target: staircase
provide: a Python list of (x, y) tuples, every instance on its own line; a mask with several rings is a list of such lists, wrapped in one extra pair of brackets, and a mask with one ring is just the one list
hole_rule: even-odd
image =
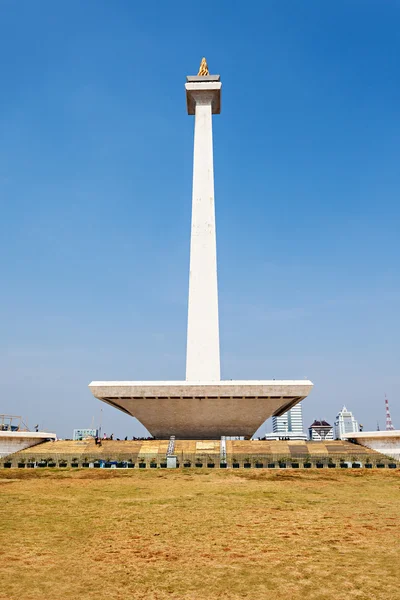
[(166, 455), (167, 457), (170, 456), (174, 455), (175, 445), (175, 436), (170, 436), (170, 438)]

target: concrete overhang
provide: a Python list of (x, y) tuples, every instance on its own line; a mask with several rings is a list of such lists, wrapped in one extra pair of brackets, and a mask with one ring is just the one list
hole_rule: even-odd
[(142, 381), (136, 382), (130, 381), (110, 382), (94, 381), (88, 386), (95, 397), (124, 412), (138, 419), (152, 435), (160, 439), (175, 435), (177, 439), (218, 439), (221, 435), (251, 437), (267, 418), (274, 416), (279, 416), (294, 406), (309, 394), (313, 386), (312, 382), (307, 380), (271, 380), (251, 381), (230, 380), (226, 381), (197, 382), (189, 381)]

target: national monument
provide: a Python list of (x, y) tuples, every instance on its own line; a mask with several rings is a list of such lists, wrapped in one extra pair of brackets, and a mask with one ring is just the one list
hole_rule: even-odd
[(223, 436), (243, 436), (249, 439), (266, 419), (274, 415), (279, 416), (305, 398), (312, 389), (313, 383), (307, 380), (255, 380), (251, 381), (233, 380), (220, 380), (220, 360), (214, 188), (212, 124), (212, 114), (221, 114), (221, 83), (219, 75), (210, 75), (204, 58), (197, 76), (188, 76), (185, 86), (188, 114), (195, 116), (191, 236), (186, 368), (186, 379), (181, 381), (94, 381), (88, 386), (95, 397), (137, 418), (153, 436), (161, 439), (174, 436), (178, 439), (217, 439)]

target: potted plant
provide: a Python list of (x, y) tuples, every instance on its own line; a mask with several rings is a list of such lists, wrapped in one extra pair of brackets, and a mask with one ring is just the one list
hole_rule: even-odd
[(251, 468), (251, 464), (250, 459), (249, 457), (245, 457), (244, 460), (243, 467), (246, 468)]
[(306, 468), (311, 468), (312, 464), (311, 463), (311, 459), (310, 455), (308, 455), (304, 458), (303, 467)]
[(160, 463), (160, 468), (167, 468), (167, 463), (165, 459), (163, 459)]
[(25, 459), (23, 458), (19, 458), (18, 461), (18, 468), (25, 468)]
[(282, 458), (278, 460), (279, 467), (282, 468), (286, 468), (286, 459)]
[(12, 463), (9, 459), (5, 459), (7, 460), (3, 463), (3, 467), (6, 468), (11, 468), (12, 464)]
[(316, 468), (323, 468), (324, 466), (323, 461), (322, 463), (321, 459), (317, 459), (316, 464)]
[(207, 468), (214, 468), (215, 466), (214, 459), (209, 457), (207, 461)]
[(123, 461), (119, 460), (117, 463), (117, 468), (126, 468), (127, 464), (125, 461)]
[(333, 461), (332, 457), (329, 457), (328, 462), (328, 468), (336, 468), (336, 464)]
[(226, 460), (222, 460), (220, 463), (220, 468), (227, 468), (227, 464)]
[(200, 458), (196, 458), (195, 467), (199, 468), (203, 467), (203, 460)]
[(139, 461), (139, 468), (146, 468), (146, 465), (144, 457), (140, 457), (138, 463)]
[(385, 468), (385, 464), (380, 462), (381, 463), (377, 463), (376, 466), (378, 468)]
[(240, 466), (238, 459), (234, 456), (232, 458), (232, 468), (239, 468)]
[(189, 459), (185, 459), (183, 464), (185, 465), (183, 466), (188, 468), (191, 467), (191, 460)]
[(150, 461), (150, 468), (156, 468), (157, 466), (156, 458), (153, 457)]
[(270, 462), (269, 464), (268, 462), (267, 468), (271, 469), (274, 468), (275, 468), (275, 464), (274, 462)]
[(390, 463), (388, 463), (388, 468), (391, 469), (395, 469), (397, 468), (397, 464), (394, 462)]
[(71, 463), (71, 467), (76, 468), (79, 466), (78, 462), (78, 458), (76, 457), (72, 459)]
[(257, 457), (254, 461), (254, 464), (255, 468), (263, 468), (263, 466), (264, 466), (262, 461), (258, 458)]
[(368, 456), (365, 461), (364, 467), (370, 469), (371, 469), (373, 465), (372, 466), (372, 462), (369, 456)]
[(292, 461), (291, 466), (293, 468), (299, 468), (299, 463), (296, 459), (295, 461)]
[(348, 464), (345, 462), (344, 458), (341, 458), (340, 461), (340, 468), (346, 468), (346, 469), (348, 468)]
[(67, 467), (67, 461), (64, 459), (60, 459), (59, 462), (59, 467), (63, 468)]
[(83, 469), (84, 468), (88, 468), (89, 466), (89, 461), (88, 457), (84, 457), (82, 464)]
[(55, 458), (49, 457), (46, 462), (48, 467), (52, 467), (52, 468), (56, 467), (56, 463), (54, 459)]
[(100, 466), (100, 460), (98, 459), (97, 458), (94, 462), (94, 468), (100, 468), (101, 464)]
[(43, 468), (47, 466), (47, 460), (43, 458), (41, 458), (37, 464), (38, 467)]

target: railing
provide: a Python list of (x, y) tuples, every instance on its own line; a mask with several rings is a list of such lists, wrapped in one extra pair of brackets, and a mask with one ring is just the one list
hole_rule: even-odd
[(21, 416), (4, 414), (0, 414), (0, 431), (28, 431), (27, 426), (23, 422)]
[[(354, 454), (350, 455), (345, 454), (337, 457), (303, 456), (261, 455), (254, 455), (248, 456), (244, 454), (228, 455), (225, 459), (218, 454), (197, 453), (191, 454), (181, 452), (176, 454), (178, 467), (206, 468), (245, 468), (250, 469), (265, 468), (269, 469), (340, 468), (388, 468), (400, 468), (400, 462), (386, 456), (370, 454), (358, 455)], [(133, 468), (132, 464), (138, 468), (147, 468), (166, 467), (166, 456), (162, 454), (147, 454), (121, 453), (108, 456), (86, 455), (61, 454), (57, 453), (42, 456), (32, 448), (32, 454), (26, 455), (13, 454), (0, 459), (0, 468), (18, 467), (22, 468), (45, 467), (100, 467)]]

